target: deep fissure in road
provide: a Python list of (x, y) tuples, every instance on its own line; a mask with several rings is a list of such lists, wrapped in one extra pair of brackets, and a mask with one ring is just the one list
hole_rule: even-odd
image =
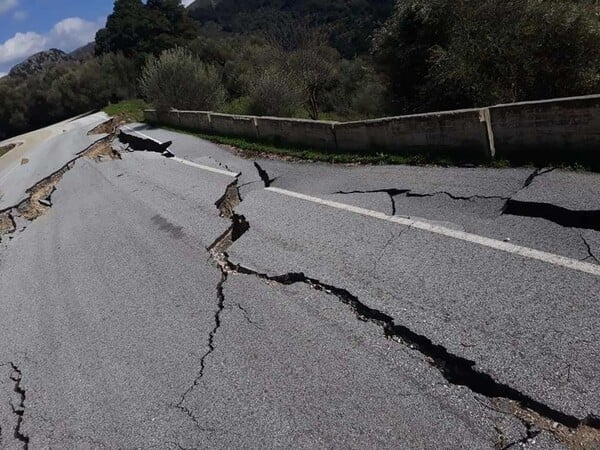
[(532, 202), (509, 199), (504, 209), (503, 214), (523, 217), (542, 218), (568, 228), (590, 229), (600, 231), (600, 210), (586, 210), (580, 211), (572, 210), (551, 204), (545, 203)]
[(238, 185), (239, 174), (232, 184), (228, 185), (223, 196), (214, 203), (219, 212), (221, 217), (229, 219), (231, 223), (227, 230), (214, 241), (207, 249), (209, 254), (221, 273), (221, 277), (216, 288), (217, 307), (214, 317), (214, 326), (209, 334), (207, 342), (208, 349), (201, 358), (199, 372), (191, 385), (181, 397), (179, 401), (175, 406), (191, 418), (197, 428), (204, 430), (200, 422), (193, 412), (185, 404), (187, 396), (202, 380), (206, 367), (206, 360), (215, 350), (215, 336), (222, 324), (221, 315), (225, 308), (224, 284), (228, 281), (229, 273), (224, 266), (225, 251), (250, 228), (244, 217), (235, 213), (235, 207), (240, 204), (242, 200)]
[[(277, 276), (269, 276), (230, 261), (226, 250), (251, 228), (245, 217), (236, 213), (235, 209), (242, 200), (237, 182), (241, 173), (216, 203), (221, 215), (231, 220), (231, 225), (207, 250), (221, 271), (221, 278), (216, 288), (217, 308), (214, 317), (215, 324), (208, 337), (206, 353), (201, 357), (199, 372), (193, 383), (183, 395), (176, 407), (186, 413), (201, 430), (202, 426), (191, 410), (184, 405), (187, 396), (200, 382), (205, 373), (207, 357), (216, 350), (215, 337), (222, 323), (221, 315), (225, 307), (224, 285), (231, 274), (254, 276), (265, 281), (286, 285), (302, 283), (314, 289), (335, 297), (350, 308), (359, 320), (372, 323), (381, 328), (385, 337), (391, 339), (419, 352), (428, 359), (450, 384), (464, 386), (475, 392), (491, 399), (502, 399), (512, 402), (516, 409), (511, 413), (525, 424), (528, 430), (534, 424), (564, 439), (564, 434), (574, 434), (583, 428), (590, 435), (595, 443), (600, 443), (600, 418), (591, 416), (581, 419), (553, 408), (505, 384), (497, 382), (492, 376), (475, 369), (476, 363), (451, 353), (444, 347), (419, 334), (402, 324), (397, 324), (392, 317), (363, 303), (347, 290), (325, 283), (301, 273), (288, 273)], [(21, 215), (32, 220), (51, 206), (51, 195), (64, 173), (71, 169), (78, 157), (88, 155), (96, 160), (95, 146), (106, 139), (110, 142), (114, 135), (99, 140), (58, 171), (40, 182), (28, 191), (30, 197), (18, 207), (0, 212), (7, 215), (9, 222), (15, 223), (11, 214), (16, 210)], [(11, 379), (15, 384), (14, 388), (21, 400), (18, 406), (11, 405), (17, 418), (14, 437), (23, 442), (24, 448), (28, 448), (29, 437), (23, 434), (22, 425), (25, 406), (26, 393), (21, 384), (22, 374), (18, 367), (11, 363), (12, 370)], [(150, 140), (134, 143), (130, 139), (128, 145), (158, 145), (157, 150), (169, 157), (168, 147), (170, 143), (158, 144)], [(266, 187), (273, 179), (256, 163), (256, 167)], [(531, 177), (530, 183), (543, 172)], [(557, 427), (548, 425), (550, 423), (561, 424)], [(391, 190), (384, 190), (392, 197)]]
[(29, 446), (30, 438), (22, 432), (22, 428), (25, 410), (26, 392), (21, 383), (22, 379), (22, 373), (18, 366), (11, 362), (10, 365), (12, 372), (10, 378), (14, 383), (14, 392), (19, 396), (19, 401), (17, 405), (12, 404), (10, 405), (13, 413), (16, 417), (16, 423), (14, 429), (14, 438), (23, 443), (23, 448), (28, 450)]
[[(225, 194), (215, 203), (221, 215), (231, 220), (231, 226), (207, 249), (220, 269), (223, 276), (217, 287), (218, 309), (215, 319), (215, 327), (209, 335), (209, 350), (201, 360), (201, 370), (193, 385), (184, 394), (178, 406), (186, 411), (198, 425), (197, 418), (186, 408), (182, 407), (185, 398), (198, 384), (204, 373), (206, 365), (206, 357), (215, 350), (214, 337), (221, 324), (220, 315), (225, 306), (224, 285), (230, 274), (253, 276), (267, 282), (288, 285), (300, 283), (307, 285), (311, 288), (335, 297), (353, 311), (358, 320), (372, 323), (382, 329), (384, 336), (421, 353), (441, 374), (450, 384), (465, 387), (473, 392), (494, 400), (503, 400), (512, 405), (511, 410), (505, 412), (514, 416), (523, 422), (528, 432), (523, 443), (538, 435), (532, 431), (538, 428), (552, 433), (563, 442), (570, 443), (574, 435), (584, 433), (587, 438), (600, 445), (600, 419), (592, 415), (582, 419), (553, 408), (506, 384), (497, 381), (491, 375), (477, 370), (475, 362), (451, 353), (443, 346), (401, 324), (397, 323), (394, 318), (361, 302), (357, 297), (345, 289), (331, 285), (307, 276), (303, 273), (287, 273), (277, 276), (270, 276), (239, 264), (230, 262), (227, 250), (251, 228), (245, 217), (237, 214), (234, 210), (243, 200), (239, 192), (238, 177), (234, 182), (227, 186)], [(270, 177), (264, 171), (260, 176)]]
[(151, 139), (138, 137), (134, 135), (119, 131), (118, 138), (120, 142), (127, 145), (134, 151), (145, 151), (158, 153), (168, 158), (175, 157), (169, 150), (169, 148), (172, 144), (172, 141), (168, 141), (164, 143), (160, 143)]
[(472, 201), (477, 199), (488, 200), (505, 200), (504, 206), (500, 209), (502, 214), (522, 217), (541, 218), (552, 222), (567, 228), (587, 229), (600, 231), (600, 210), (573, 210), (548, 203), (514, 200), (514, 195), (530, 186), (537, 177), (552, 172), (554, 168), (548, 169), (536, 169), (525, 181), (523, 186), (510, 197), (491, 195), (478, 195), (464, 196), (456, 195), (446, 191), (439, 191), (431, 193), (418, 193), (410, 189), (387, 188), (368, 190), (339, 191), (332, 193), (342, 195), (384, 193), (388, 195), (392, 203), (392, 216), (397, 214), (396, 197), (403, 196), (410, 198), (429, 198), (443, 195), (452, 200), (461, 201)]
[(72, 169), (80, 158), (85, 157), (98, 162), (105, 160), (112, 160), (121, 158), (120, 154), (112, 148), (111, 144), (116, 134), (116, 129), (110, 134), (101, 138), (79, 153), (59, 169), (26, 190), (27, 198), (17, 205), (6, 208), (0, 212), (0, 242), (3, 235), (12, 235), (16, 230), (15, 217), (19, 217), (31, 222), (35, 220), (47, 212), (52, 206), (52, 195), (56, 191), (56, 187), (66, 173)]

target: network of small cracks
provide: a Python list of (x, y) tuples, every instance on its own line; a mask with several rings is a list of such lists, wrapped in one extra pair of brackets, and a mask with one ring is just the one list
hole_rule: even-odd
[(476, 363), (451, 353), (443, 346), (435, 343), (425, 336), (417, 333), (405, 325), (397, 323), (395, 319), (383, 312), (368, 306), (347, 290), (323, 282), (300, 273), (288, 273), (277, 276), (271, 276), (230, 261), (227, 252), (230, 246), (251, 227), (244, 217), (235, 213), (235, 207), (242, 201), (241, 194), (232, 195), (232, 189), (237, 189), (237, 178), (227, 189), (224, 195), (215, 203), (222, 216), (230, 218), (232, 223), (226, 232), (222, 235), (207, 249), (220, 270), (222, 275), (217, 287), (217, 310), (215, 314), (215, 325), (208, 336), (208, 350), (201, 359), (200, 371), (193, 383), (183, 395), (177, 406), (191, 418), (198, 428), (203, 429), (198, 418), (184, 405), (187, 395), (200, 383), (206, 368), (206, 358), (215, 351), (215, 337), (222, 323), (221, 314), (225, 308), (224, 285), (231, 274), (255, 277), (270, 284), (274, 283), (282, 285), (304, 284), (315, 290), (334, 297), (352, 310), (358, 320), (371, 323), (380, 328), (386, 338), (402, 344), (422, 354), (431, 365), (452, 385), (463, 386), (476, 393), (496, 401), (505, 401), (512, 405), (512, 411), (502, 411), (515, 417), (523, 423), (526, 429), (526, 436), (519, 441), (508, 444), (505, 448), (530, 442), (544, 429), (565, 441), (564, 436), (569, 436), (584, 428), (592, 436), (594, 444), (600, 442), (600, 419), (592, 416), (581, 419), (553, 408), (503, 383), (496, 381), (492, 376), (476, 369)]
[[(0, 364), (0, 366), (8, 366), (11, 371), (9, 377), (13, 384), (13, 391), (17, 394), (18, 398), (17, 405), (12, 402), (10, 404), (12, 412), (15, 417), (15, 424), (13, 428), (13, 437), (22, 444), (23, 449), (28, 449), (29, 447), (30, 438), (22, 430), (25, 411), (26, 391), (22, 385), (22, 372), (18, 366), (13, 362), (9, 362), (4, 364)], [(2, 440), (2, 430), (0, 427), (0, 444)]]
[[(416, 333), (404, 325), (396, 324), (393, 318), (382, 312), (371, 308), (361, 302), (347, 290), (330, 285), (300, 273), (289, 273), (278, 276), (270, 276), (230, 262), (226, 250), (251, 227), (244, 217), (235, 213), (235, 207), (242, 201), (236, 179), (216, 205), (224, 217), (228, 217), (232, 223), (228, 230), (222, 235), (207, 249), (222, 274), (216, 289), (217, 306), (214, 316), (214, 326), (208, 336), (207, 350), (201, 358), (199, 371), (193, 383), (182, 396), (176, 407), (188, 415), (199, 429), (206, 430), (190, 409), (184, 405), (187, 396), (200, 383), (205, 371), (207, 357), (216, 350), (215, 337), (222, 323), (221, 315), (225, 307), (224, 285), (232, 273), (236, 274), (254, 276), (267, 282), (285, 285), (303, 283), (314, 289), (335, 297), (351, 308), (359, 320), (373, 323), (381, 328), (385, 337), (392, 339), (420, 352), (451, 384), (464, 386), (475, 392), (490, 398), (508, 400), (518, 406), (518, 413), (512, 413), (526, 425), (528, 431), (524, 442), (534, 437), (533, 419), (523, 419), (523, 411), (547, 420), (551, 420), (572, 432), (580, 427), (590, 428), (596, 434), (600, 426), (600, 419), (591, 416), (582, 420), (557, 410), (537, 401), (509, 386), (498, 382), (489, 375), (476, 370), (474, 362), (449, 353), (443, 346), (434, 343), (427, 337)], [(24, 412), (26, 394), (21, 385), (22, 375), (18, 367), (11, 363), (12, 372), (11, 379), (15, 384), (14, 391), (20, 395), (20, 402), (18, 406), (11, 405), (17, 420), (14, 432), (15, 438), (23, 442), (24, 448), (28, 448), (29, 438), (21, 432)], [(51, 192), (64, 173), (72, 167), (74, 162), (87, 152), (83, 151), (80, 155), (47, 179), (58, 178), (53, 184)], [(273, 181), (259, 165), (254, 164), (266, 188)], [(549, 172), (537, 170), (526, 181), (524, 188), (530, 185), (536, 177)], [(500, 198), (479, 196), (467, 197), (457, 197), (447, 193), (441, 193), (458, 200), (469, 200), (473, 198)], [(401, 193), (411, 193), (394, 190), (380, 190), (388, 193), (392, 197)], [(49, 195), (44, 200), (51, 204)], [(14, 220), (9, 212), (9, 217), (14, 225)], [(519, 443), (511, 443), (507, 448)], [(165, 149), (162, 145), (157, 151)], [(57, 178), (56, 173), (63, 171)], [(423, 195), (432, 196), (440, 193)], [(231, 195), (234, 190), (237, 195)]]
[(586, 248), (588, 254), (589, 255), (582, 260), (585, 261), (589, 259), (592, 259), (595, 263), (600, 264), (600, 260), (598, 258), (593, 252), (591, 247), (589, 243), (583, 235), (580, 236)]

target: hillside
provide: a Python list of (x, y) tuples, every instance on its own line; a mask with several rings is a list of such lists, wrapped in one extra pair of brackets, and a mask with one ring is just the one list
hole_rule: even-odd
[(202, 24), (214, 22), (222, 26), (225, 31), (241, 33), (246, 32), (267, 32), (274, 27), (289, 26), (302, 21), (316, 27), (321, 27), (330, 34), (332, 44), (346, 57), (368, 52), (370, 47), (370, 38), (374, 30), (390, 16), (395, 0), (219, 0), (198, 0), (189, 7), (189, 14)]
[(55, 65), (71, 60), (71, 57), (61, 50), (55, 49), (50, 49), (50, 50), (37, 53), (31, 56), (24, 61), (14, 66), (9, 72), (9, 77), (26, 77), (38, 73)]

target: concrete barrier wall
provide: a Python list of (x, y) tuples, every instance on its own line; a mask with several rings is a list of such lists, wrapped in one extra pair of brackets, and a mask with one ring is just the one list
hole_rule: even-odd
[(600, 157), (600, 95), (550, 100), (535, 102), (527, 102), (494, 106), (489, 109), (497, 157), (509, 159), (527, 157), (541, 159), (546, 153), (573, 152), (580, 155), (589, 153), (589, 157)]
[(212, 113), (210, 114), (211, 126), (211, 130), (218, 134), (255, 139), (259, 138), (256, 122), (256, 118), (252, 116), (240, 116)]
[(209, 132), (211, 129), (211, 124), (209, 112), (180, 111), (177, 111), (177, 118), (172, 120), (177, 120), (177, 122), (170, 125), (203, 132)]
[(145, 110), (147, 122), (181, 127), (202, 132), (242, 137), (308, 148), (355, 153), (379, 151), (389, 153), (420, 153), (449, 155), (467, 159), (501, 159), (535, 161), (547, 159), (592, 161), (596, 167), (600, 162), (600, 95), (501, 105), (485, 108), (423, 114), (344, 123), (268, 117), (240, 116), (203, 112), (181, 111), (158, 112), (154, 110)]
[(318, 121), (269, 117), (257, 117), (258, 133), (260, 139), (272, 142), (318, 149), (333, 150), (337, 149), (333, 128), (335, 122)]
[(428, 152), (436, 152), (442, 154), (456, 154), (485, 158), (489, 157), (489, 151), (488, 138), (485, 121), (480, 109), (473, 109), (438, 113), (432, 113), (344, 123), (335, 125), (335, 132), (338, 146), (346, 151), (358, 152), (363, 151), (375, 151), (394, 152), (400, 150), (411, 153)]

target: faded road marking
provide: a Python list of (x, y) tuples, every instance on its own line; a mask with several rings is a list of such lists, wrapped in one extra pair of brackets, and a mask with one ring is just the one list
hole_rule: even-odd
[(600, 265), (595, 265), (563, 256), (521, 246), (469, 233), (451, 229), (446, 227), (408, 218), (387, 215), (383, 213), (346, 204), (323, 199), (295, 192), (269, 186), (266, 190), (283, 195), (326, 206), (406, 226), (444, 236), (476, 244), (497, 250), (527, 258), (534, 259), (558, 266), (586, 273), (600, 277)]

